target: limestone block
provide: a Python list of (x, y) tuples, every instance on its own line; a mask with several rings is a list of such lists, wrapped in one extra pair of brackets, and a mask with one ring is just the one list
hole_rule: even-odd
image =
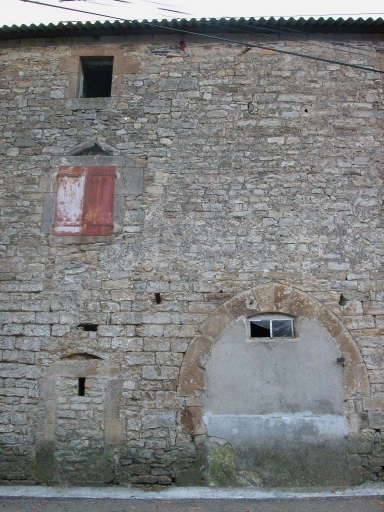
[(374, 396), (368, 397), (364, 397), (363, 400), (363, 406), (364, 410), (384, 411), (384, 393), (378, 393)]
[(382, 412), (372, 411), (368, 411), (368, 423), (370, 428), (377, 429), (383, 429), (384, 427), (384, 413)]
[(113, 324), (134, 325), (141, 324), (142, 320), (141, 314), (137, 313), (123, 312), (119, 312), (117, 313), (113, 313), (111, 316), (111, 321)]
[(273, 287), (271, 282), (267, 284), (261, 285), (253, 288), (253, 292), (256, 298), (257, 307), (260, 313), (270, 312), (274, 310), (274, 304)]
[(24, 336), (49, 336), (51, 332), (51, 329), (49, 325), (29, 324), (24, 325), (22, 332)]
[(200, 329), (204, 337), (205, 337), (213, 341), (219, 338), (223, 332), (227, 329), (232, 322), (233, 321), (233, 317), (229, 315), (229, 314), (223, 306), (221, 306), (204, 322)]
[(124, 442), (124, 435), (125, 431), (123, 419), (119, 418), (106, 418), (105, 423), (105, 441), (107, 445), (112, 445), (119, 444)]
[(149, 409), (142, 412), (142, 424), (144, 428), (152, 429), (161, 427), (174, 428), (176, 419), (174, 411), (166, 411), (153, 409)]
[(374, 446), (374, 436), (370, 433), (362, 433), (358, 435), (350, 436), (348, 440), (348, 449), (350, 453), (357, 454), (363, 454), (372, 453)]
[(253, 290), (249, 290), (225, 302), (225, 308), (234, 319), (236, 320), (241, 316), (249, 317), (255, 315), (260, 312), (259, 307), (256, 296)]
[(193, 435), (200, 435), (205, 433), (205, 426), (203, 420), (203, 413), (201, 407), (187, 407), (182, 410), (181, 417), (182, 430), (184, 434)]
[(98, 326), (97, 331), (100, 336), (104, 336), (113, 337), (122, 336), (125, 334), (125, 330), (124, 326), (120, 325), (102, 325)]

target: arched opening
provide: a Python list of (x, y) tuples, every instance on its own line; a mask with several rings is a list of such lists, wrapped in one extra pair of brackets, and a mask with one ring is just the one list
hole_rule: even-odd
[[(368, 379), (359, 351), (352, 338), (335, 315), (309, 295), (284, 285), (271, 283), (253, 288), (228, 301), (209, 316), (200, 329), (202, 334), (195, 338), (188, 349), (181, 371), (178, 393), (185, 398), (186, 407), (182, 415), (183, 430), (198, 438), (207, 483), (221, 485), (275, 485), (284, 486), (358, 483), (360, 478), (354, 465), (356, 460), (349, 450), (348, 437), (359, 432), (360, 422), (354, 405), (370, 393)], [(293, 318), (295, 333), (293, 337), (249, 336), (249, 321), (253, 318), (272, 333), (271, 319)]]

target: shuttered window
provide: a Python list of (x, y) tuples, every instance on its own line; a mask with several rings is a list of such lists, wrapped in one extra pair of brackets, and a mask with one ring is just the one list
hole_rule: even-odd
[(71, 167), (59, 168), (55, 219), (53, 233), (57, 235), (111, 235), (113, 230), (113, 212), (114, 190), (116, 172), (115, 167), (107, 166), (85, 166)]

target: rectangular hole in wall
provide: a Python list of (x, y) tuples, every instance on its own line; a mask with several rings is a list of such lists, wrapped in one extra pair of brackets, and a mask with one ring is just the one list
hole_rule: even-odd
[(79, 377), (81, 378), (78, 378), (78, 396), (85, 396), (85, 380), (87, 380), (83, 377)]
[(79, 324), (77, 328), (87, 332), (97, 332), (98, 326), (97, 324)]
[(111, 93), (113, 66), (113, 56), (105, 56), (101, 57), (81, 57), (81, 72), (79, 92), (79, 97), (87, 98), (110, 97)]

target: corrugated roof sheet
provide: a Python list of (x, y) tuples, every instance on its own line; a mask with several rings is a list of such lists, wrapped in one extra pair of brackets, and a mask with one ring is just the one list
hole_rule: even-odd
[(128, 35), (166, 33), (173, 29), (204, 33), (218, 33), (227, 31), (236, 32), (244, 32), (244, 28), (261, 31), (271, 29), (292, 29), (310, 33), (347, 33), (384, 34), (384, 18), (355, 19), (351, 18), (346, 19), (342, 18), (335, 19), (331, 18), (311, 18), (254, 18), (188, 19), (127, 21), (83, 22), (61, 22), (57, 24), (39, 25), (4, 26), (0, 28), (0, 40), (35, 38), (74, 37), (85, 36)]

